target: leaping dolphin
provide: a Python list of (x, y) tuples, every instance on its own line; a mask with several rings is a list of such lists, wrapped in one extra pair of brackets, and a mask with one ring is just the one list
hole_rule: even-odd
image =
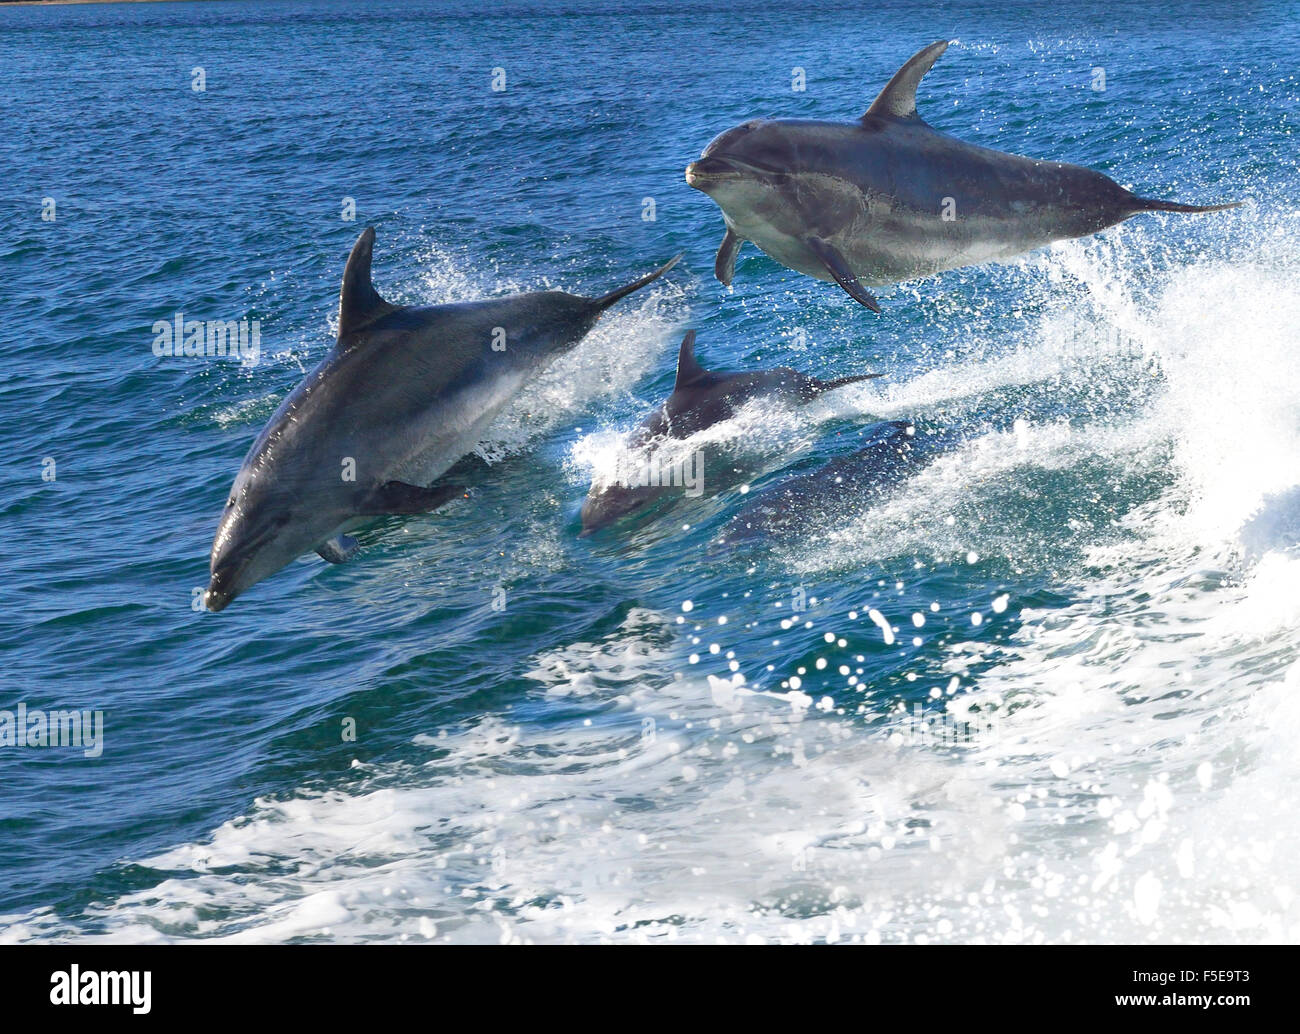
[[(654, 449), (668, 440), (683, 440), (735, 416), (746, 405), (761, 398), (779, 405), (806, 404), (828, 391), (850, 384), (882, 376), (876, 373), (821, 380), (787, 367), (751, 372), (705, 371), (695, 356), (696, 330), (689, 330), (681, 341), (674, 389), (666, 401), (642, 421), (623, 444), (627, 454), (641, 460), (639, 467), (661, 471), (665, 468), (651, 462)], [(581, 511), (582, 535), (589, 534), (657, 500), (669, 489), (660, 481), (655, 484), (631, 484), (620, 481), (593, 483)]]
[(429, 307), (397, 306), (382, 299), (371, 281), (374, 228), (365, 229), (353, 247), (342, 278), (337, 345), (283, 401), (254, 442), (234, 482), (211, 550), (211, 579), (203, 601), (214, 612), (297, 557), (314, 550), (330, 562), (343, 562), (357, 546), (345, 532), (374, 516), (429, 512), (463, 492), (460, 486), (433, 483), (475, 447), (491, 421), (531, 378), (582, 340), (609, 306), (667, 273), (680, 256), (643, 278), (593, 300), (556, 290)]
[(714, 264), (717, 279), (729, 286), (740, 245), (748, 239), (780, 264), (819, 279), (835, 282), (857, 302), (879, 313), (879, 304), (865, 286), (886, 285), (966, 265), (1009, 259), (1057, 240), (1087, 236), (1146, 211), (1198, 213), (1234, 208), (1240, 203), (1191, 205), (1139, 197), (1098, 172), (1067, 163), (1035, 160), (965, 143), (927, 125), (916, 112), (916, 86), (949, 44), (941, 40), (921, 50), (896, 73), (862, 117), (851, 123), (805, 120), (753, 120), (721, 133), (685, 171), (686, 183), (708, 195), (721, 208), (727, 229)]

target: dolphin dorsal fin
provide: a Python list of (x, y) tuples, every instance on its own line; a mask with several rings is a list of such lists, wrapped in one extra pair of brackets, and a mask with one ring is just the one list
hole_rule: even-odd
[(696, 331), (692, 329), (686, 333), (680, 347), (676, 378), (674, 390), (681, 389), (705, 374), (705, 370), (701, 367), (694, 355), (694, 347), (696, 335)]
[(903, 120), (918, 119), (916, 104), (916, 90), (921, 80), (948, 47), (948, 41), (940, 40), (924, 48), (907, 61), (891, 79), (880, 93), (864, 115), (863, 119), (873, 116)]
[(351, 251), (345, 267), (340, 294), (339, 321), (339, 336), (340, 340), (395, 308), (381, 297), (373, 285), (371, 271), (375, 232), (373, 227), (367, 227), (358, 238)]

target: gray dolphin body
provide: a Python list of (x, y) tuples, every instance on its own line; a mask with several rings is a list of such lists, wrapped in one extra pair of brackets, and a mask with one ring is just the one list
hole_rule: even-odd
[(284, 400), (254, 442), (234, 482), (213, 543), (205, 605), (214, 612), (303, 553), (315, 551), (330, 562), (343, 562), (357, 546), (344, 532), (375, 516), (429, 512), (463, 492), (462, 487), (432, 483), (475, 447), (493, 418), (540, 370), (577, 345), (611, 304), (662, 276), (678, 259), (633, 283), (594, 300), (554, 290), (430, 307), (397, 306), (384, 301), (372, 285), (371, 270), (374, 230), (367, 227), (353, 247), (345, 269), (341, 294), (337, 345)]
[(786, 267), (825, 281), (835, 280), (857, 302), (879, 312), (879, 305), (864, 285), (886, 285), (961, 266), (1012, 258), (1057, 240), (1088, 236), (1143, 211), (1210, 212), (1235, 207), (1238, 203), (1198, 206), (1140, 198), (1100, 173), (1072, 164), (1031, 159), (965, 143), (929, 126), (917, 115), (915, 93), (920, 80), (949, 45), (941, 40), (918, 52), (897, 72), (860, 120), (850, 123), (804, 120), (754, 120), (721, 133), (686, 170), (686, 183), (710, 196), (722, 210), (727, 229), (714, 266), (718, 280), (729, 286), (740, 245), (747, 239)]
[(853, 512), (861, 512), (882, 499), (935, 455), (935, 443), (917, 439), (916, 427), (908, 421), (894, 420), (872, 425), (863, 433), (867, 443), (852, 453), (832, 460), (816, 472), (791, 477), (761, 492), (730, 521), (721, 541), (735, 543), (765, 535), (779, 539), (793, 538), (818, 519), (835, 518)]
[[(668, 399), (636, 427), (625, 444), (629, 452), (639, 452), (648, 460), (656, 442), (685, 439), (735, 416), (741, 408), (757, 399), (768, 399), (780, 405), (802, 405), (837, 387), (881, 376), (873, 373), (822, 381), (787, 367), (751, 372), (706, 371), (699, 363), (694, 352), (696, 331), (687, 331), (680, 346), (675, 387)], [(660, 483), (655, 485), (622, 484), (593, 484), (580, 513), (585, 536), (648, 505), (673, 488)]]

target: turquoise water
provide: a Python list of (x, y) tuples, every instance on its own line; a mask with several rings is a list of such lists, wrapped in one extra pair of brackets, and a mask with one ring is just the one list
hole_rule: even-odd
[[(101, 709), (104, 751), (0, 746), (0, 938), (335, 940), (1297, 940), (1300, 828), (1290, 803), (1300, 722), (1300, 410), (1296, 6), (1086, 4), (820, 5), (392, 2), (116, 4), (0, 9), (3, 409), (0, 574), (0, 707)], [(392, 301), (430, 303), (547, 287), (601, 294), (684, 250), (678, 270), (621, 306), (496, 422), (482, 448), (471, 502), (374, 528), (346, 566), (304, 557), (217, 615), (192, 610), (221, 506), (244, 451), (279, 401), (332, 344), (342, 263), (361, 226), (377, 226), (375, 281)], [(711, 278), (722, 219), (681, 173), (715, 133), (753, 115), (854, 118), (914, 50), (941, 36), (956, 40), (919, 90), (923, 117), (987, 147), (1092, 165), (1148, 197), (1250, 203), (1223, 216), (1148, 216), (1005, 266), (966, 269), (880, 291), (883, 317), (745, 247), (730, 291)], [(888, 374), (798, 412), (746, 412), (721, 433), (759, 457), (751, 479), (614, 534), (578, 539), (580, 502), (627, 429), (670, 391), (678, 340), (690, 325), (706, 367)], [(894, 492), (857, 509), (807, 513), (794, 537), (727, 550), (715, 540), (754, 490), (852, 449), (862, 429), (888, 418), (961, 441)], [(180, 311), (192, 319), (259, 319), (262, 361), (156, 358), (152, 325)], [(976, 708), (991, 729), (956, 744), (918, 737), (908, 716)]]

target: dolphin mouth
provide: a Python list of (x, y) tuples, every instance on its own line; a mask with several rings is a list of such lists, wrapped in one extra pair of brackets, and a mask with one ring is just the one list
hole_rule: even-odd
[(235, 597), (234, 593), (218, 587), (218, 579), (214, 576), (203, 596), (203, 606), (210, 612), (216, 613), (226, 608)]
[(783, 170), (748, 159), (744, 159), (725, 153), (706, 154), (686, 167), (685, 178), (688, 185), (700, 189), (712, 184), (746, 176), (781, 176), (788, 175), (788, 170)]
[(741, 177), (745, 173), (740, 164), (725, 156), (709, 155), (689, 164), (685, 170), (685, 182), (693, 188), (702, 189), (707, 185)]
[(240, 593), (236, 580), (239, 569), (224, 566), (212, 572), (209, 584), (202, 598), (204, 608), (210, 612), (215, 613), (225, 609)]
[(217, 543), (222, 543), (223, 531), (219, 530), (210, 568), (210, 582), (201, 599), (206, 610), (214, 613), (222, 610), (261, 578), (249, 578), (254, 560), (267, 544), (271, 543), (283, 522), (278, 522), (272, 526), (259, 530), (252, 538), (241, 538), (234, 547), (227, 543), (218, 549)]
[(224, 610), (231, 600), (231, 597), (215, 590), (210, 589), (204, 594), (203, 603), (206, 610), (212, 613), (216, 613)]

